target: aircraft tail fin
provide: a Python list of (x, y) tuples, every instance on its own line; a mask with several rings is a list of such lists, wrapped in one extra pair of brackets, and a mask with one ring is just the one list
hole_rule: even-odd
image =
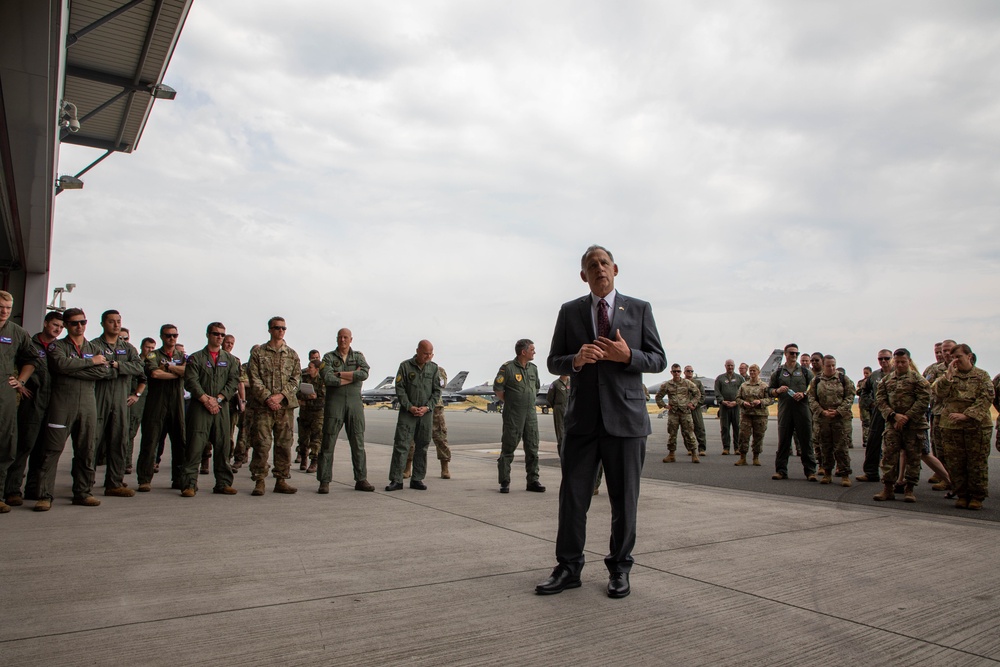
[(388, 376), (377, 385), (376, 385), (375, 389), (382, 389), (388, 387), (393, 384), (394, 378), (393, 376)]
[(444, 388), (444, 392), (459, 392), (463, 387), (469, 371), (462, 371), (452, 378)]
[(772, 373), (779, 368), (783, 361), (783, 349), (774, 349), (770, 355), (761, 367), (760, 372), (760, 381), (767, 384)]

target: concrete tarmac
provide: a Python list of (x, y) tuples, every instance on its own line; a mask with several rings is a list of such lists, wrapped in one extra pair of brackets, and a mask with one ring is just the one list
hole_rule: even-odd
[[(29, 503), (0, 518), (0, 600), (5, 611), (0, 628), (0, 665), (195, 665), (218, 664), (359, 665), (398, 663), (421, 665), (665, 665), (979, 665), (1000, 663), (1000, 585), (993, 562), (1000, 536), (998, 524), (973, 513), (914, 513), (900, 503), (873, 506), (644, 477), (631, 597), (607, 599), (603, 557), (611, 519), (605, 493), (594, 498), (583, 587), (550, 597), (532, 593), (553, 567), (559, 468), (542, 469), (547, 494), (526, 493), (516, 460), (510, 495), (497, 494), (495, 454), (499, 446), (498, 417), (449, 411), (453, 480), (442, 480), (431, 448), (427, 491), (384, 492), (394, 412), (368, 410), (368, 467), (376, 493), (354, 492), (346, 441), (338, 443), (331, 494), (318, 496), (314, 476), (293, 472), (298, 495), (249, 496), (252, 485), (245, 467), (237, 475), (238, 496), (212, 495), (210, 477), (202, 477), (202, 490), (190, 500), (169, 489), (169, 473), (156, 475), (153, 492), (129, 499), (103, 498), (100, 508), (70, 506), (69, 451), (62, 456), (54, 506), (49, 513), (32, 513)], [(709, 453), (720, 474), (734, 459)], [(541, 445), (546, 459), (555, 457), (550, 438)], [(646, 470), (658, 445), (653, 435)], [(540, 415), (544, 438), (551, 421)]]

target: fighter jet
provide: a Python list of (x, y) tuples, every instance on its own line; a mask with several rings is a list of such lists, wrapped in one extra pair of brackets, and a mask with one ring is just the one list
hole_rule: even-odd
[[(767, 384), (771, 375), (783, 362), (783, 351), (775, 348), (769, 356), (761, 366), (760, 375), (760, 381)], [(696, 375), (697, 379), (701, 380), (705, 390), (704, 407), (707, 408), (716, 406), (714, 386), (715, 379)], [(663, 381), (648, 385), (647, 389), (654, 397)]]
[[(379, 383), (375, 388), (361, 391), (362, 400), (365, 405), (371, 405), (388, 402), (394, 410), (398, 407), (394, 385), (394, 376), (389, 376)], [(442, 401), (446, 404), (465, 401), (467, 396), (459, 394), (469, 371), (460, 371), (442, 390)]]
[[(496, 411), (501, 404), (496, 398), (493, 389), (493, 384), (490, 380), (479, 385), (456, 392), (464, 397), (473, 396), (491, 397), (487, 410), (488, 412)], [(543, 414), (548, 414), (547, 391), (550, 384), (543, 384), (536, 395), (536, 406), (541, 407)]]

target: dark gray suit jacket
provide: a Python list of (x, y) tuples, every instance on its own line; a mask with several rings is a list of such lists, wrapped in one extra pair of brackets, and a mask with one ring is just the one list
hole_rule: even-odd
[(595, 342), (596, 334), (592, 315), (590, 294), (562, 305), (559, 312), (547, 361), (548, 370), (555, 375), (571, 374), (570, 393), (564, 426), (567, 434), (579, 435), (594, 432), (600, 414), (607, 434), (617, 437), (641, 437), (650, 435), (651, 429), (642, 377), (642, 373), (661, 373), (667, 364), (649, 302), (628, 297), (619, 292), (616, 296), (614, 321), (610, 337), (614, 338), (617, 329), (631, 349), (632, 359), (628, 365), (618, 362), (602, 361), (585, 365), (578, 373), (573, 371), (573, 358), (583, 344)]

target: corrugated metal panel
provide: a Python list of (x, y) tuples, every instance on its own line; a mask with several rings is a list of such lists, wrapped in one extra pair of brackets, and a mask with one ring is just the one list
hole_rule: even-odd
[[(73, 75), (74, 67), (144, 85), (160, 83), (193, 0), (145, 0), (105, 23), (84, 34), (67, 49), (67, 66), (70, 71), (66, 78), (65, 99), (76, 104), (81, 119), (121, 93), (124, 87)], [(154, 99), (145, 90), (124, 96), (81, 123), (80, 133), (63, 136), (65, 142), (108, 147), (129, 152), (134, 149), (140, 137)], [(72, 0), (69, 26), (70, 36), (77, 33), (127, 4), (127, 0)], [(141, 62), (144, 46), (149, 41), (145, 61)], [(120, 135), (120, 144), (113, 145)]]

